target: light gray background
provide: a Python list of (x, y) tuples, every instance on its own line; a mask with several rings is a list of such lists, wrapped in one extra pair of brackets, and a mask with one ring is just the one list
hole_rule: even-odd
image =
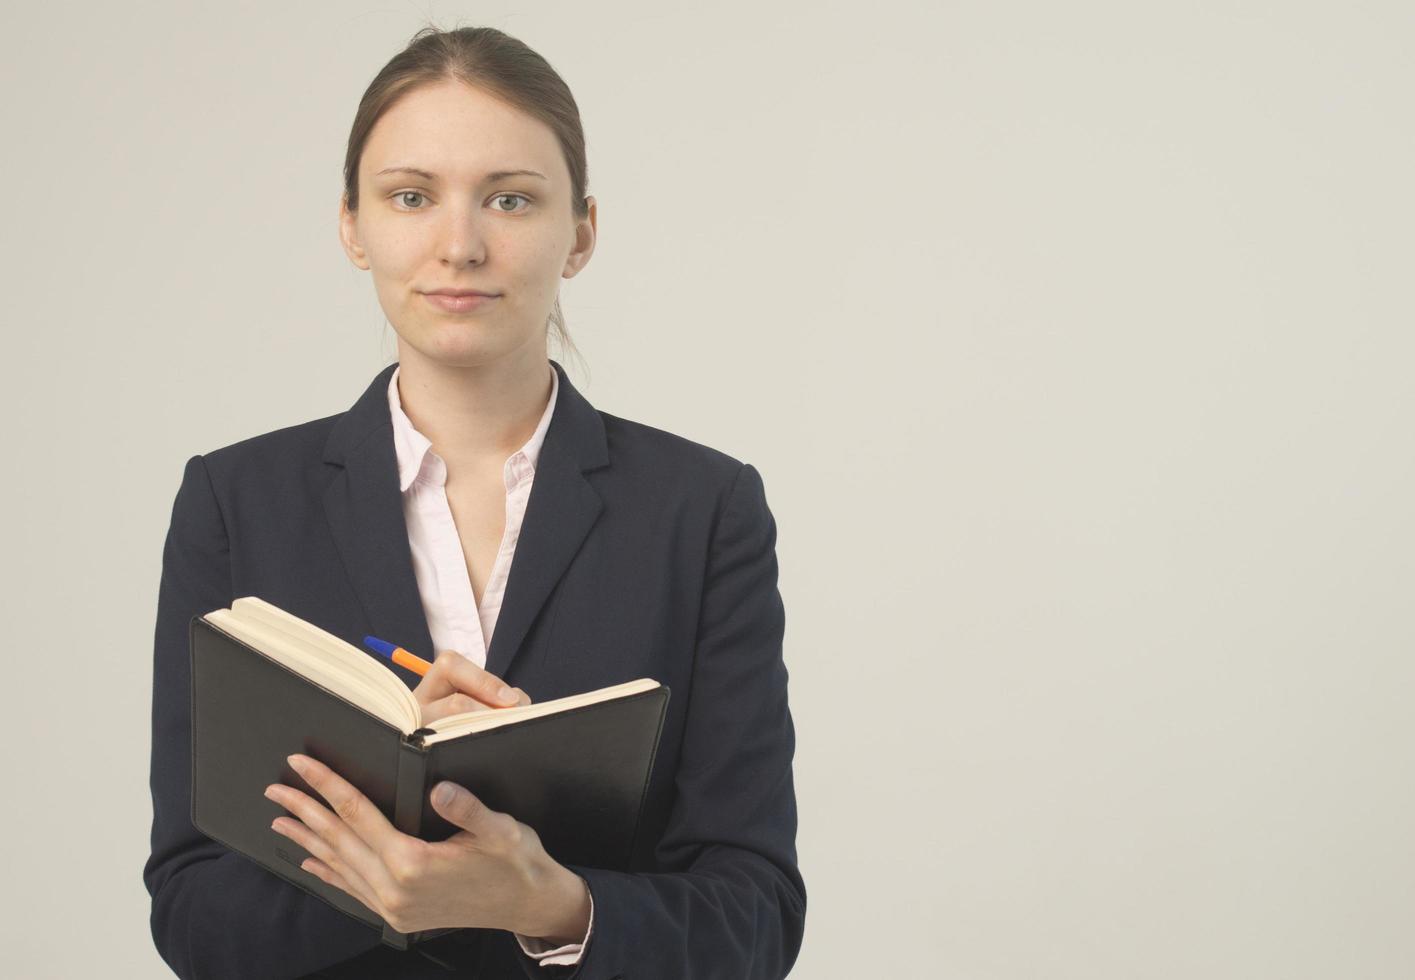
[(797, 978), (1408, 978), (1415, 970), (1415, 858), (1412, 468), (1412, 11), (1406, 3), (983, 3), (456, 4), (385, 2), (6, 6), (3, 18), (3, 263), (7, 700), (3, 975), (166, 977), (150, 940), (141, 868), (147, 853), (151, 647), (163, 539), (185, 458), (258, 433), (345, 410), (395, 351), (371, 285), (338, 248), (335, 220), (342, 155), (357, 99), (376, 70), (424, 23), (495, 25), (527, 41), (565, 76), (582, 108), (601, 237), (592, 263), (561, 292), (570, 331), (592, 369), (571, 376), (597, 407), (715, 446), (759, 467), (776, 520), (798, 750), (799, 852), (810, 905)]

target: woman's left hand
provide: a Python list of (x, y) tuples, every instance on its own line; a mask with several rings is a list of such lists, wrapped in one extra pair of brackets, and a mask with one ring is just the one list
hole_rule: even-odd
[[(287, 761), (329, 804), (329, 808), (298, 789), (278, 783), (267, 788), (266, 795), (293, 814), (276, 819), (271, 828), (295, 841), (313, 856), (300, 867), (355, 897), (403, 934), (438, 928), (494, 928), (547, 938), (577, 917), (567, 911), (589, 901), (584, 880), (547, 855), (535, 830), (510, 815), (487, 808), (468, 789), (443, 781), (431, 793), (434, 808), (445, 820), (462, 830), (443, 841), (431, 843), (398, 831), (362, 792), (319, 761), (296, 753)], [(440, 790), (454, 789), (447, 802), (441, 799)]]

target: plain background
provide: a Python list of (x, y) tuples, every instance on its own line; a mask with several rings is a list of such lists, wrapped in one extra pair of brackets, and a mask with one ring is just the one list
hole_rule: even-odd
[(422, 26), (494, 25), (528, 42), (565, 76), (583, 111), (600, 234), (595, 258), (561, 293), (569, 328), (591, 371), (561, 359), (596, 407), (704, 442), (759, 467), (778, 523), (808, 922), (794, 978), (1406, 978), (1415, 973), (1415, 795), (1412, 304), (1412, 10), (1408, 3), (1067, 3), (472, 4), (344, 1), (332, 3), (6, 5), (3, 27), (3, 257), (6, 646), (3, 975), (167, 977), (150, 939), (141, 869), (148, 852), (151, 650), (163, 540), (185, 459), (239, 439), (347, 409), (396, 349), (369, 280), (338, 248), (335, 219), (345, 141), (358, 99), (374, 73)]

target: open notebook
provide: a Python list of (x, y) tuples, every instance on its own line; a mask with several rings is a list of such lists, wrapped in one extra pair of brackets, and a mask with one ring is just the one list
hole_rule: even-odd
[[(409, 735), (423, 728), (419, 702), (401, 679), (373, 655), (255, 595), (236, 599), (231, 608), (212, 611), (203, 618), (272, 659)], [(499, 707), (445, 716), (425, 726), (432, 731), (420, 740), (426, 745), (469, 733), (654, 689), (660, 682), (642, 678), (542, 703), (508, 708)]]
[(391, 667), (373, 655), (267, 601), (251, 595), (191, 619), (193, 823), (197, 829), (314, 896), (380, 930), (385, 944), (401, 949), (452, 930), (401, 934), (360, 901), (298, 867), (310, 854), (269, 826), (286, 809), (264, 797), (264, 787), (279, 781), (321, 798), (285, 761), (296, 751), (320, 760), (360, 790), (403, 833), (439, 842), (459, 830), (441, 817), (429, 802), (431, 788), (444, 779), (466, 786), (487, 805), (535, 828), (547, 853), (561, 863), (629, 871), (642, 851), (638, 831), (669, 696), (668, 687), (646, 677), (531, 705), (473, 711), (422, 723), (419, 701)]

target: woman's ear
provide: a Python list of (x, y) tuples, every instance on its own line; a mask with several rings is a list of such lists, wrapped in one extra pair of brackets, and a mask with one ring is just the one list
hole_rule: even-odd
[(597, 203), (591, 194), (585, 198), (588, 211), (587, 216), (577, 222), (575, 229), (576, 238), (574, 247), (567, 257), (566, 263), (562, 273), (562, 278), (573, 278), (587, 263), (594, 250), (597, 234)]
[(368, 270), (370, 267), (363, 248), (359, 243), (357, 232), (357, 213), (348, 211), (347, 202), (347, 195), (341, 195), (339, 203), (338, 230), (341, 245), (349, 258), (359, 269)]

